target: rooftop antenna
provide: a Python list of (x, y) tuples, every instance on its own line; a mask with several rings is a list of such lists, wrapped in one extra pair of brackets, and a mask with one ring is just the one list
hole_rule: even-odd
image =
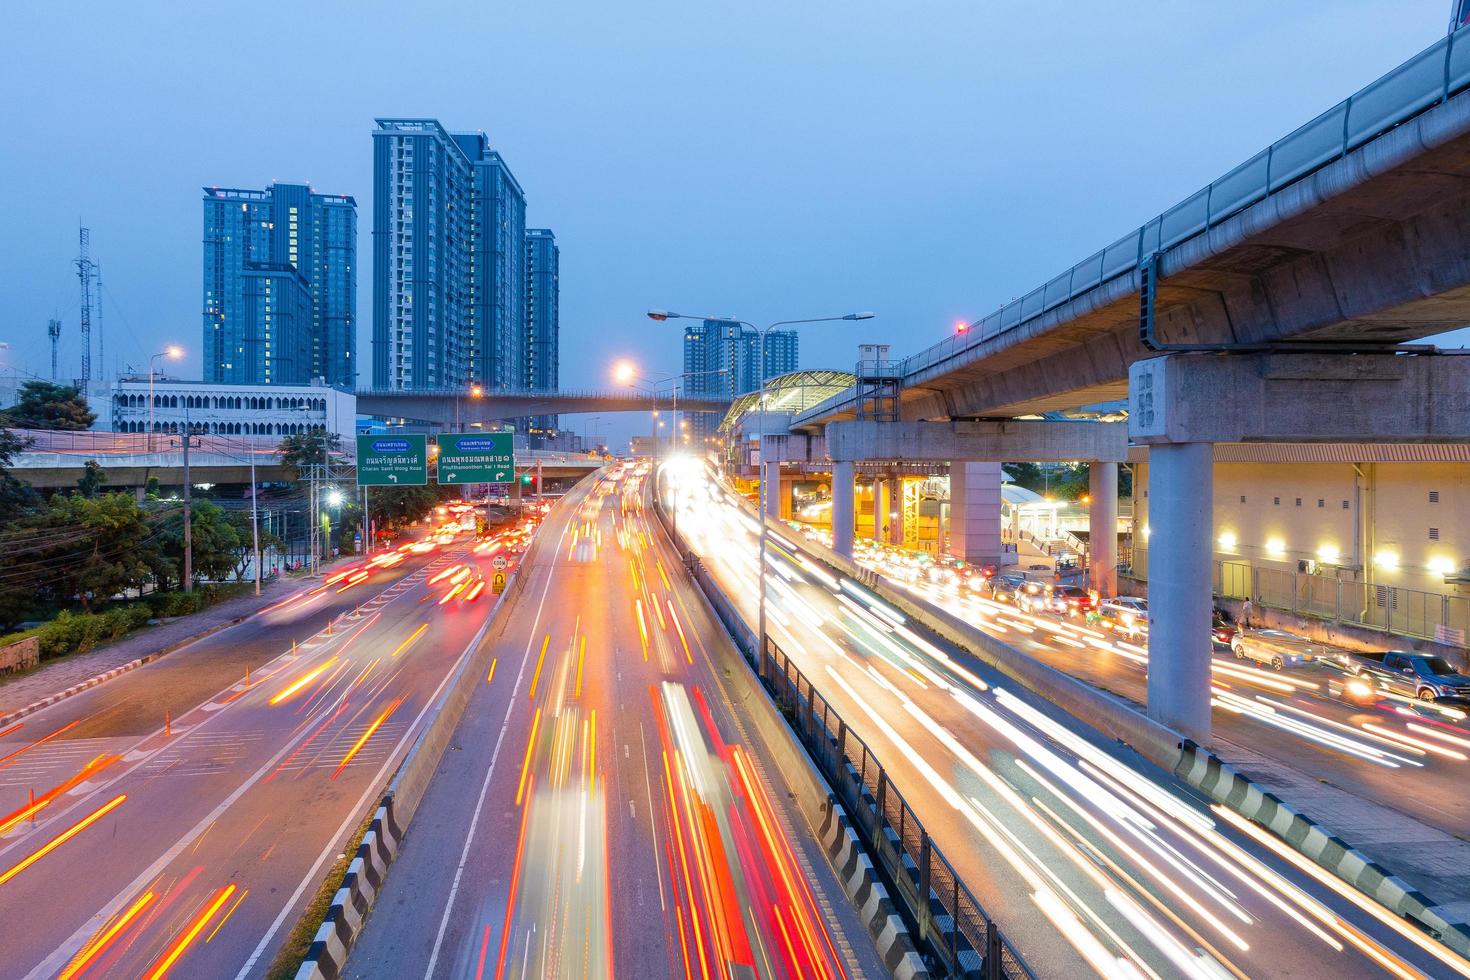
[(81, 302), (79, 323), (82, 342), (82, 352), (80, 386), (84, 395), (89, 388), (91, 376), (91, 287), (94, 271), (89, 255), (89, 229), (83, 225), (79, 230), (79, 257), (74, 261), (77, 267), (81, 291)]
[(58, 348), (61, 329), (61, 321), (52, 317), (48, 322), (47, 330), (51, 346), (51, 378), (54, 383), (58, 378)]
[(105, 382), (110, 376), (105, 361), (103, 319), (104, 303), (100, 263), (94, 262), (93, 266), (95, 277), (97, 306), (96, 313), (97, 359), (99, 375)]

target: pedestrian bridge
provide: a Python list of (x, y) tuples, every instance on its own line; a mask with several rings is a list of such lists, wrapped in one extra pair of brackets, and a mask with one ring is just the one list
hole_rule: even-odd
[[(533, 416), (584, 413), (646, 412), (655, 407), (675, 407), (667, 392), (655, 397), (639, 389), (567, 391), (485, 390), (477, 397), (468, 389), (416, 390), (369, 388), (356, 392), (356, 409), (359, 414), (387, 418), (403, 418), (431, 424), (465, 424), (482, 423)], [(680, 410), (724, 414), (730, 406), (730, 400), (680, 396), (676, 405)]]

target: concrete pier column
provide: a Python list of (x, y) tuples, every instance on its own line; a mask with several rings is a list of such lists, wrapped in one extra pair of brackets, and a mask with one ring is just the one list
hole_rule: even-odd
[(855, 464), (850, 461), (833, 462), (832, 475), (832, 516), (833, 548), (838, 554), (851, 558), (853, 554), (855, 531)]
[(1146, 714), (1204, 745), (1209, 743), (1211, 724), (1211, 594), (1213, 463), (1212, 446), (1207, 443), (1154, 444), (1150, 449), (1148, 549), (1149, 553), (1148, 594), (1150, 621)]
[(776, 486), (778, 487), (778, 495), (779, 512), (776, 516), (783, 520), (792, 520), (794, 509), (794, 499), (796, 483), (795, 478), (783, 477)]
[(766, 461), (762, 464), (761, 483), (764, 495), (766, 518), (777, 520), (781, 519), (781, 494), (780, 461)]
[(887, 543), (894, 546), (903, 546), (905, 538), (903, 488), (903, 476), (892, 476), (888, 481), (886, 524), (889, 528)]
[(1091, 587), (1097, 590), (1104, 599), (1113, 597), (1117, 591), (1116, 567), (1117, 563), (1117, 491), (1118, 463), (1093, 461), (1089, 465), (1090, 478), (1089, 533), (1089, 566)]
[(1001, 541), (1001, 464), (996, 462), (977, 462), (955, 461), (950, 463), (950, 492), (948, 549), (950, 555), (974, 563), (999, 565), (1004, 557)]
[(888, 543), (889, 538), (884, 529), (889, 520), (888, 516), (892, 506), (890, 484), (888, 480), (880, 476), (874, 478), (872, 485), (873, 519), (873, 529), (872, 536), (874, 541), (880, 544)]

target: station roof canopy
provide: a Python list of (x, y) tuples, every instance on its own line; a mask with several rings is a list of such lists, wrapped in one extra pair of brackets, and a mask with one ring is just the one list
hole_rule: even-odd
[[(814, 369), (793, 372), (774, 377), (766, 384), (767, 400), (767, 411), (772, 413), (799, 412), (816, 405), (830, 397), (853, 387), (857, 378), (852, 372), (826, 369)], [(758, 391), (737, 396), (718, 428), (720, 432), (730, 432), (744, 416), (755, 410), (759, 396)]]

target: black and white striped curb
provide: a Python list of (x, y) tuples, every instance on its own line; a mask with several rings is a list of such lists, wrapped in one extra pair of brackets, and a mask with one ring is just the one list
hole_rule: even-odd
[(1460, 955), (1470, 956), (1470, 927), (1462, 921), (1452, 921), (1435, 908), (1431, 900), (1402, 879), (1371, 860), (1309, 818), (1300, 814), (1211, 753), (1186, 739), (1175, 774), (1231, 810), (1272, 832), (1294, 849), (1397, 914), (1413, 920)]
[(897, 911), (840, 803), (829, 795), (826, 815), (820, 833), (821, 842), (848, 896), (873, 940), (879, 956), (896, 980), (929, 980), (930, 974), (915, 946), (907, 926)]
[(334, 980), (341, 975), (348, 953), (361, 930), (368, 910), (381, 886), (402, 839), (402, 832), (393, 819), (393, 799), (389, 793), (378, 809), (349, 867), (304, 961), (296, 974), (296, 980)]

